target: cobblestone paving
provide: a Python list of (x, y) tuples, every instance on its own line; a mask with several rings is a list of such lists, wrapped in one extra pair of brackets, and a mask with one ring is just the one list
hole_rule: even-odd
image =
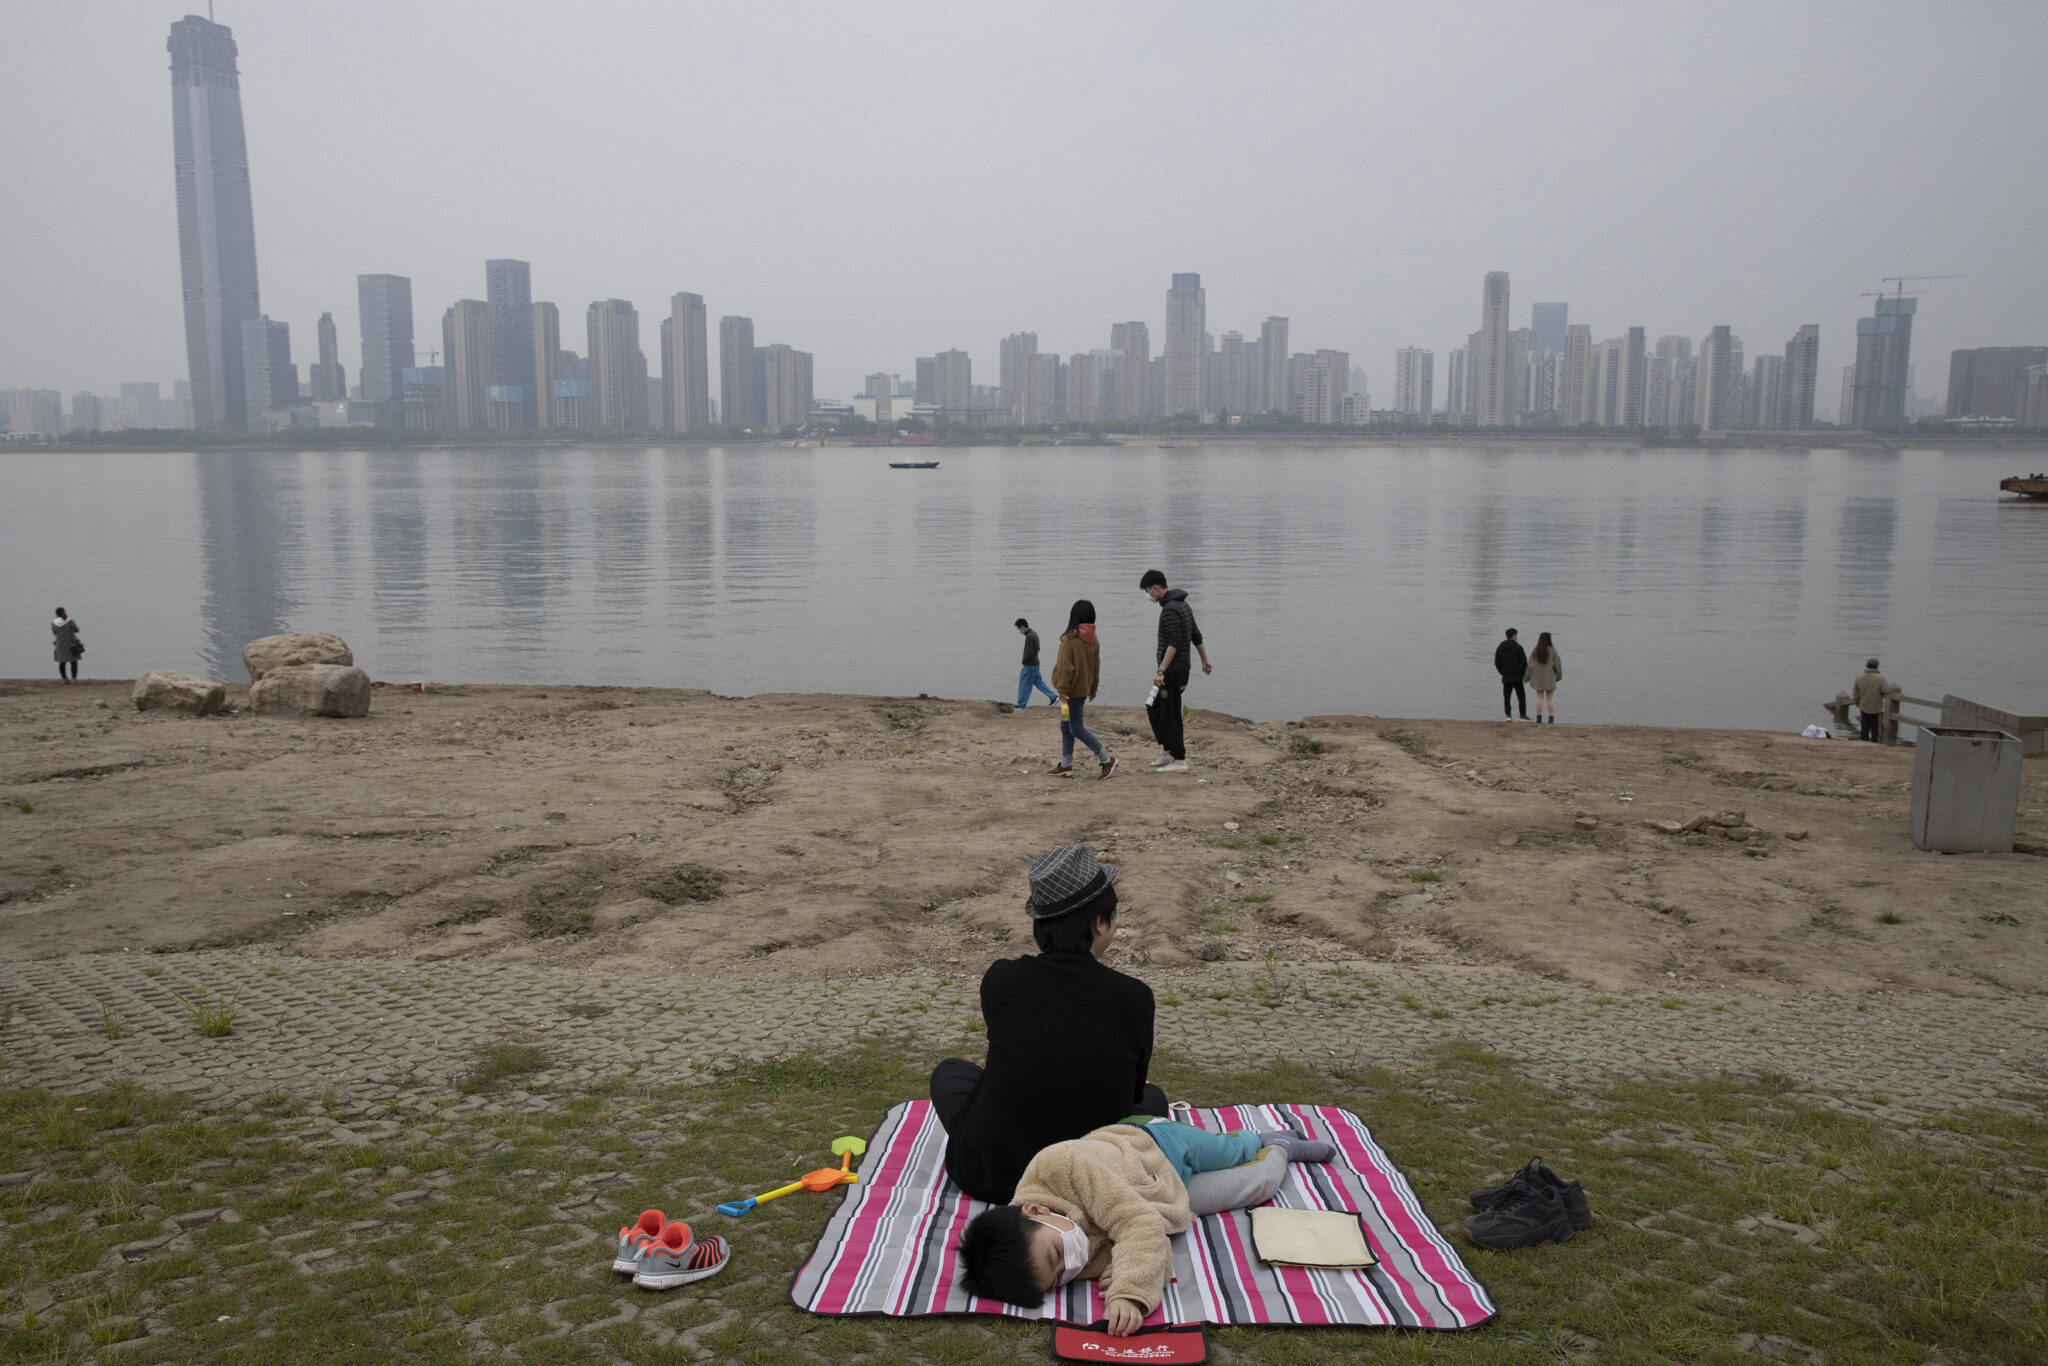
[[(0, 964), (0, 1086), (87, 1090), (119, 1078), (192, 1093), (210, 1106), (247, 1105), (272, 1092), (361, 1106), (444, 1098), (490, 1044), (531, 1041), (545, 1048), (551, 1067), (517, 1090), (461, 1103), (477, 1109), (551, 1109), (563, 1095), (632, 1068), (656, 1082), (687, 1081), (739, 1060), (839, 1049), (866, 1036), (899, 1040), (906, 1049), (979, 1054), (975, 977), (918, 974), (804, 985), (646, 977), (627, 982), (549, 968), (323, 960), (241, 951), (160, 955), (96, 955)], [(1764, 1002), (1718, 998), (1609, 997), (1511, 970), (1360, 963), (1303, 968), (1232, 964), (1156, 976), (1159, 1046), (1205, 1069), (1260, 1065), (1278, 1057), (1338, 1072), (1403, 1063), (1445, 1039), (1468, 1039), (1520, 1062), (1553, 1084), (1585, 1085), (1616, 1077), (1778, 1071), (1822, 1093), (1830, 1103), (1905, 1122), (1964, 1105), (2033, 1109), (2048, 1086), (2048, 1003), (2036, 998)], [(213, 1039), (195, 1034), (183, 1000), (233, 1001), (233, 1033)]]

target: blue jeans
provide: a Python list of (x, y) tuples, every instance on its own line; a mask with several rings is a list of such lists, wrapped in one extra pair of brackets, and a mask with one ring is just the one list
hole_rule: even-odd
[(1039, 665), (1027, 665), (1022, 667), (1019, 678), (1017, 708), (1021, 709), (1026, 706), (1034, 688), (1043, 693), (1050, 703), (1056, 703), (1058, 699), (1052, 688), (1043, 679)]
[(1098, 763), (1108, 763), (1107, 749), (1084, 727), (1083, 720), (1086, 698), (1077, 698), (1068, 699), (1069, 718), (1062, 721), (1060, 727), (1063, 744), (1061, 762), (1062, 767), (1071, 765), (1076, 739), (1086, 745), (1095, 755)]
[(1147, 1121), (1134, 1115), (1127, 1123), (1140, 1123), (1184, 1181), (1201, 1172), (1224, 1170), (1255, 1160), (1264, 1145), (1257, 1135), (1247, 1131), (1219, 1134), (1163, 1119)]

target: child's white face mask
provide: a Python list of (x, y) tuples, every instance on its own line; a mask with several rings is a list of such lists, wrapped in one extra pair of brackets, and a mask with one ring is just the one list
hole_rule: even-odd
[(1089, 1259), (1089, 1240), (1076, 1224), (1069, 1220), (1064, 1228), (1045, 1219), (1032, 1220), (1052, 1229), (1061, 1236), (1064, 1268), (1056, 1284), (1063, 1285), (1072, 1281), (1086, 1265)]

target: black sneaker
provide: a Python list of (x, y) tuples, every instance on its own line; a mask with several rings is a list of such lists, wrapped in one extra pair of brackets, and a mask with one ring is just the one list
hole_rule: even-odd
[(1508, 1250), (1536, 1246), (1549, 1241), (1563, 1242), (1572, 1235), (1572, 1226), (1558, 1191), (1550, 1187), (1511, 1181), (1509, 1198), (1465, 1221), (1465, 1232), (1479, 1246), (1496, 1250)]
[(1475, 1211), (1483, 1212), (1505, 1201), (1519, 1186), (1548, 1187), (1557, 1192), (1574, 1229), (1587, 1228), (1594, 1220), (1579, 1181), (1565, 1182), (1537, 1158), (1532, 1160), (1506, 1183), (1472, 1192), (1469, 1198), (1471, 1206)]

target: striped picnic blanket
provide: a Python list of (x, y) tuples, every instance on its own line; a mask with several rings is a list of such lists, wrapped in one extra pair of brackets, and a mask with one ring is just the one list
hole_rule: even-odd
[[(1431, 1223), (1409, 1185), (1356, 1116), (1337, 1107), (1289, 1105), (1196, 1109), (1191, 1123), (1214, 1131), (1295, 1129), (1333, 1141), (1340, 1154), (1332, 1164), (1296, 1165), (1273, 1203), (1280, 1206), (1360, 1212), (1378, 1265), (1358, 1272), (1273, 1267), (1254, 1256), (1248, 1210), (1201, 1217), (1186, 1234), (1174, 1238), (1174, 1275), (1150, 1323), (1394, 1326), (1455, 1331), (1480, 1325), (1497, 1312), (1486, 1291)], [(927, 1099), (897, 1104), (886, 1116), (859, 1167), (860, 1181), (849, 1188), (791, 1289), (794, 1305), (817, 1314), (910, 1316), (977, 1313), (1088, 1323), (1104, 1318), (1107, 1305), (1093, 1281), (1070, 1283), (1033, 1310), (970, 1296), (959, 1286), (956, 1244), (967, 1223), (985, 1207), (952, 1184), (942, 1166), (946, 1136)]]

